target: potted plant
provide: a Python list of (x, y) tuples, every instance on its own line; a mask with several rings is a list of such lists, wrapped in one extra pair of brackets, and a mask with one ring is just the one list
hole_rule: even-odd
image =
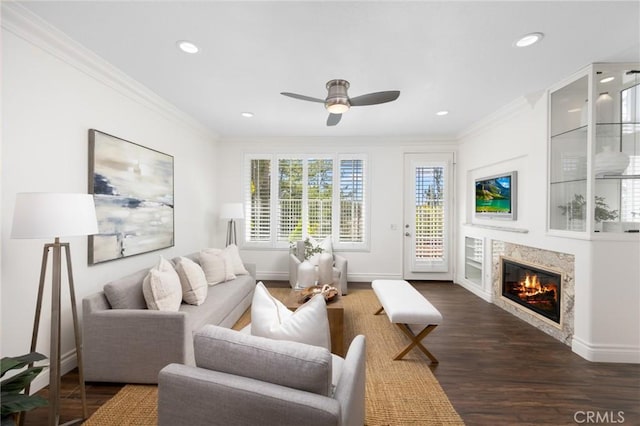
[(1, 372), (0, 377), (4, 377), (7, 372), (11, 370), (18, 370), (27, 367), (25, 370), (0, 381), (0, 402), (2, 426), (15, 424), (16, 418), (19, 413), (30, 410), (37, 407), (46, 406), (49, 402), (40, 396), (36, 395), (29, 395), (24, 393), (25, 390), (42, 370), (45, 366), (31, 366), (34, 362), (46, 359), (45, 355), (35, 352), (24, 355), (15, 357), (3, 357), (0, 361), (0, 368)]
[[(323, 251), (322, 247), (318, 246), (314, 246), (308, 237), (303, 241), (304, 245), (304, 259), (307, 260), (317, 253), (322, 253)], [(290, 250), (294, 251), (297, 247), (297, 241), (290, 241)]]
[[(570, 221), (579, 220), (584, 220), (586, 217), (585, 206), (586, 208), (586, 201), (583, 195), (578, 194), (574, 194), (574, 199), (563, 205), (558, 206), (561, 210), (563, 215), (568, 217)], [(604, 197), (599, 196), (595, 196), (595, 200), (594, 219), (597, 224), (604, 221), (615, 220), (618, 216), (618, 210), (610, 210), (608, 205), (605, 202)]]

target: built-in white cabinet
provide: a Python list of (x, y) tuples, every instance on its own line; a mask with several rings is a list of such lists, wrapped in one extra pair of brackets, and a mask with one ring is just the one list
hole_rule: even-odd
[(483, 240), (479, 238), (465, 237), (465, 278), (469, 281), (479, 286), (482, 286), (483, 266), (483, 258), (484, 254), (483, 247)]
[(579, 235), (636, 233), (640, 231), (640, 64), (593, 64), (566, 81), (551, 89), (549, 95), (549, 171), (548, 228), (551, 233), (583, 233)]

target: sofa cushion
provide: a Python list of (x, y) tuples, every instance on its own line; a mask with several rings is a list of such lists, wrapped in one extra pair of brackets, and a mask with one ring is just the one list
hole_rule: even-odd
[(233, 274), (238, 275), (248, 275), (249, 273), (245, 268), (242, 260), (240, 256), (238, 248), (235, 244), (231, 244), (223, 249), (223, 255), (228, 257), (232, 265), (232, 270)]
[(209, 285), (214, 285), (237, 278), (233, 272), (233, 265), (230, 257), (225, 255), (221, 249), (210, 248), (201, 251), (199, 259), (200, 260), (200, 264), (204, 272)]
[(142, 287), (145, 300), (149, 309), (165, 311), (178, 311), (182, 300), (182, 287), (180, 283), (180, 278), (170, 262), (161, 257), (157, 266), (149, 270), (148, 275), (144, 278)]
[(187, 313), (188, 328), (195, 331), (207, 324), (222, 325), (230, 328), (235, 323), (235, 319), (229, 323), (228, 319), (233, 307), (240, 305), (247, 298), (251, 301), (251, 296), (255, 288), (255, 281), (251, 275), (242, 275), (233, 280), (221, 283), (214, 286), (208, 286), (208, 293), (204, 303), (198, 306), (186, 304), (180, 305), (180, 311)]
[(195, 305), (199, 305), (203, 303), (207, 296), (207, 282), (206, 277), (201, 267), (190, 259), (185, 257), (179, 257), (175, 262), (175, 269), (179, 277), (182, 288), (182, 297), (185, 303)]
[(194, 337), (195, 359), (198, 367), (251, 378), (292, 388), (327, 396), (331, 393), (332, 366), (332, 356), (327, 349), (314, 346), (280, 341), (248, 335), (234, 330), (209, 325), (199, 330)]
[(270, 295), (263, 283), (259, 282), (256, 286), (251, 307), (252, 331), (253, 335), (276, 339), (293, 341), (322, 347), (331, 350), (330, 333), (325, 299), (323, 295), (319, 294), (313, 297), (294, 312), (290, 311), (284, 304)]
[(147, 305), (143, 294), (142, 283), (148, 273), (148, 269), (144, 269), (110, 282), (105, 285), (103, 289), (110, 306), (114, 309), (147, 309)]

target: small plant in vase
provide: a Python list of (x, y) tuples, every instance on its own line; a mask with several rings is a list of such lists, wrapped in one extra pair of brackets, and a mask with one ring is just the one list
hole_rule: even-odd
[[(562, 212), (562, 216), (568, 216), (569, 220), (584, 220), (586, 217), (586, 213), (585, 209), (586, 205), (586, 201), (583, 195), (578, 194), (574, 194), (574, 199), (563, 205), (557, 206)], [(594, 219), (596, 223), (618, 219), (618, 210), (611, 210), (605, 202), (605, 197), (595, 196), (595, 200)]]
[[(310, 240), (311, 239), (307, 238), (303, 241), (304, 245), (304, 260), (308, 260), (315, 254), (324, 252), (320, 246), (314, 246)], [(297, 246), (297, 241), (290, 241), (290, 250), (296, 250)]]
[[(317, 264), (312, 264), (309, 260), (314, 254), (323, 252), (323, 248), (318, 245), (313, 244), (309, 237), (303, 240), (304, 250), (303, 254), (304, 258), (297, 268), (297, 280), (295, 289), (299, 290), (316, 284), (317, 278), (316, 268)], [(298, 241), (292, 241), (290, 247), (291, 250), (297, 257)]]

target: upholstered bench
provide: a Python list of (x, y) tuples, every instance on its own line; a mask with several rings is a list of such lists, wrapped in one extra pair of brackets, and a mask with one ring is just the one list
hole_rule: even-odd
[(438, 363), (437, 359), (430, 353), (422, 343), (423, 339), (441, 323), (443, 318), (440, 312), (410, 284), (403, 280), (373, 280), (372, 287), (382, 307), (375, 312), (376, 316), (384, 310), (390, 321), (398, 326), (402, 332), (411, 339), (411, 343), (394, 357), (394, 360), (401, 360), (414, 346), (419, 349), (434, 363)]

